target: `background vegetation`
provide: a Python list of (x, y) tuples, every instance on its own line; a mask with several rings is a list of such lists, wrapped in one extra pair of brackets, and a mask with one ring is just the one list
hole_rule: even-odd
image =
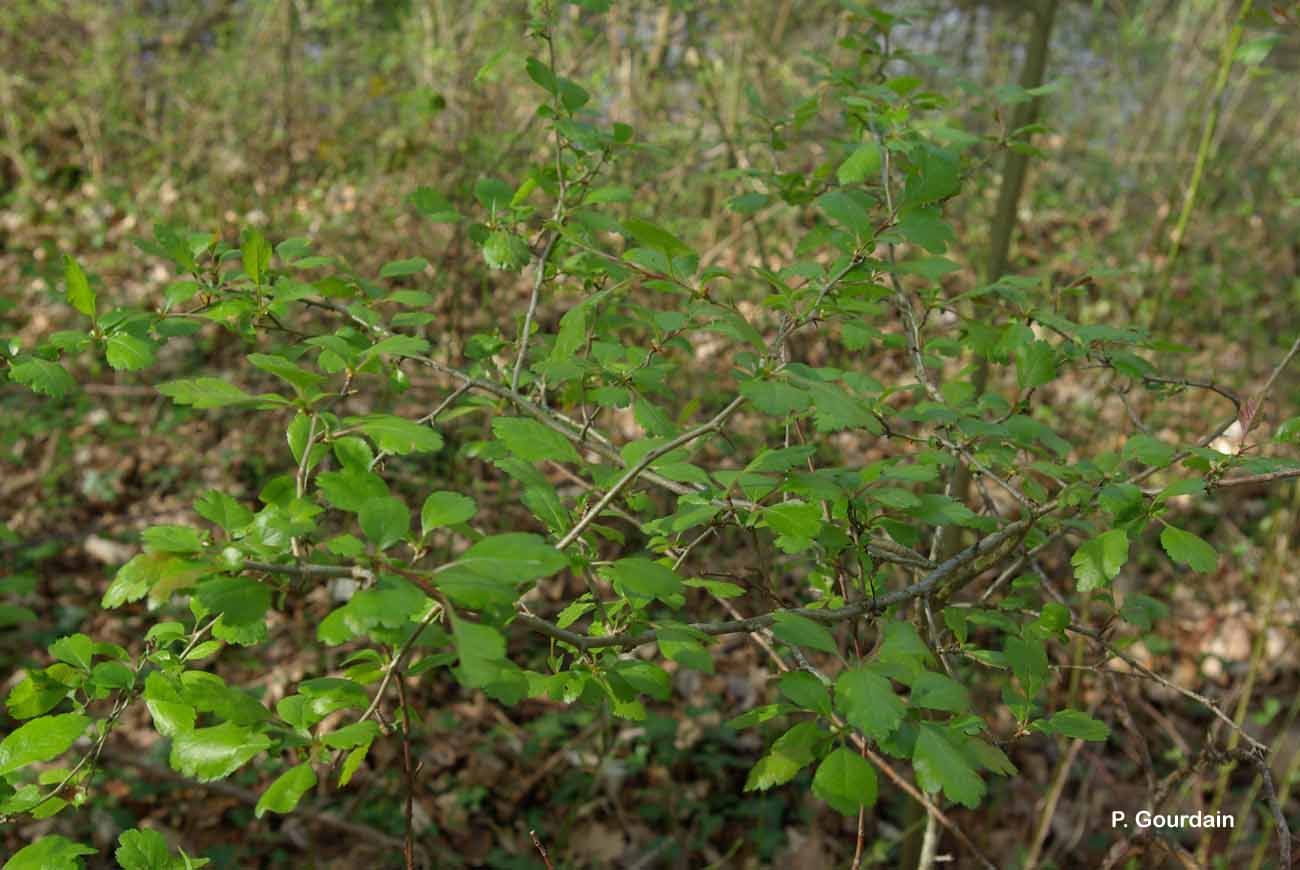
[[(274, 244), (298, 236), (363, 283), (383, 274), (422, 296), (398, 325), (424, 334), (440, 362), (465, 367), (499, 355), (507, 385), (535, 271), (501, 271), (475, 226), (495, 220), (494, 178), (508, 197), (555, 159), (548, 99), (524, 62), (537, 57), (591, 94), (583, 116), (600, 129), (629, 129), (632, 143), (600, 167), (600, 201), (666, 228), (708, 268), (728, 271), (727, 303), (771, 333), (781, 329), (767, 278), (833, 244), (816, 203), (863, 137), (843, 103), (878, 74), (901, 97), (893, 125), (961, 152), (961, 192), (944, 205), (942, 237), (907, 285), (924, 310), (927, 360), (948, 387), (987, 379), (1082, 453), (1121, 449), (1135, 435), (1187, 446), (1231, 411), (1238, 419), (1212, 446), (1233, 458), (1283, 457), (1243, 472), (1276, 480), (1169, 497), (1164, 518), (1210, 542), (1222, 557), (1202, 574), (1164, 557), (1154, 531), (1115, 581), (1111, 615), (1083, 607), (1071, 558), (1100, 527), (1077, 526), (1035, 554), (1041, 579), (1128, 659), (1120, 660), (1076, 638), (1053, 648), (1048, 710), (1071, 705), (1110, 725), (1108, 742), (1018, 732), (1009, 716), (997, 742), (1019, 774), (994, 777), (978, 810), (948, 804), (951, 820), (1003, 866), (1276, 863), (1277, 832), (1258, 766), (1216, 763), (1243, 740), (1206, 703), (1267, 746), (1275, 806), (1300, 823), (1291, 789), (1300, 761), (1299, 577), (1292, 560), (1300, 495), (1285, 460), (1299, 382), (1281, 363), (1296, 336), (1300, 286), (1300, 32), (1287, 4), (1137, 0), (1051, 3), (581, 2), (556, 7), (466, 0), (198, 0), (187, 2), (16, 0), (0, 7), (0, 332), (9, 369), (82, 317), (68, 304), (65, 255), (74, 255), (104, 302), (156, 311), (181, 276), (157, 254), (170, 226), (210, 233), (236, 248), (257, 229)], [(634, 722), (608, 708), (534, 698), (509, 706), (433, 667), (400, 680), (411, 740), (378, 740), (348, 789), (312, 791), (291, 816), (253, 815), (260, 794), (287, 767), (268, 757), (206, 786), (179, 777), (143, 708), (124, 711), (77, 811), (16, 819), (0, 835), (0, 853), (56, 833), (110, 854), (123, 830), (144, 826), (218, 867), (399, 866), (407, 820), (432, 866), (537, 867), (533, 829), (557, 866), (846, 867), (861, 841), (863, 865), (914, 863), (928, 816), (882, 777), (879, 802), (860, 823), (812, 796), (808, 768), (789, 786), (745, 792), (746, 777), (780, 730), (736, 729), (727, 720), (780, 698), (772, 657), (799, 664), (762, 633), (720, 639), (711, 672), (670, 663), (671, 689)], [(138, 653), (153, 616), (143, 607), (101, 610), (104, 593), (149, 526), (194, 523), (194, 499), (215, 488), (251, 505), (268, 478), (294, 468), (281, 419), (177, 408), (154, 384), (243, 368), (255, 339), (209, 325), (185, 343), (165, 345), (152, 372), (137, 375), (95, 353), (63, 360), (82, 387), (56, 397), (0, 382), (0, 627), (8, 691), (56, 659), (50, 643), (76, 631)], [(1034, 397), (1016, 376), (972, 364), (967, 298), (1006, 274), (1008, 287), (1078, 323), (1151, 328), (1138, 362), (1072, 365)], [(542, 528), (491, 450), (491, 417), (470, 411), (440, 423), (446, 446), (429, 460), (391, 463), (388, 480), (415, 505), (433, 488), (475, 495), (479, 535)], [(344, 654), (315, 640), (329, 597), (300, 597), (272, 611), (267, 644), (229, 649), (202, 665), (273, 706), (301, 680), (340, 668)], [(734, 346), (697, 332), (664, 350), (682, 365), (661, 403), (679, 426), (713, 412), (734, 393)], [(783, 558), (768, 537), (721, 534), (707, 556), (717, 580), (762, 577), (766, 585), (724, 605), (747, 615), (805, 599), (808, 575), (767, 576)], [(791, 354), (864, 371), (888, 389), (916, 384), (902, 322), (887, 321), (846, 348), (796, 334)], [(1110, 809), (1137, 809), (1159, 794), (1180, 810), (1224, 808), (1239, 819), (1234, 832), (1174, 835), (1164, 851), (1109, 830)], [(396, 366), (353, 401), (348, 413), (423, 407), (456, 384)], [(790, 430), (814, 443), (855, 470), (914, 447), (860, 433)], [(723, 464), (771, 441), (772, 421), (745, 411), (707, 457)], [(591, 284), (574, 281), (540, 297), (535, 320), (548, 336)], [(1021, 82), (1043, 8), (1054, 14), (1043, 86)], [(588, 589), (579, 574), (546, 587), (531, 606), (548, 617)], [(539, 467), (565, 500), (581, 499), (589, 482), (553, 462)], [(599, 422), (620, 445), (655, 424), (615, 410)], [(549, 650), (512, 630), (510, 651), (523, 665), (541, 668)], [(964, 684), (993, 704), (1002, 686), (963, 661)], [(1000, 208), (1017, 153), (1028, 157), (1021, 196)], [(982, 514), (1006, 499), (975, 486), (968, 503)], [(942, 558), (941, 533), (926, 531), (915, 552)], [(1116, 628), (1124, 601), (1141, 601), (1147, 615)], [(635, 303), (664, 309), (655, 287), (636, 287)], [(977, 866), (956, 839), (942, 840), (961, 866)], [(643, 492), (626, 509), (658, 515)], [(1113, 675), (1146, 667), (1164, 681)], [(521, 222), (539, 232), (547, 209)], [(928, 246), (903, 238), (900, 256)]]

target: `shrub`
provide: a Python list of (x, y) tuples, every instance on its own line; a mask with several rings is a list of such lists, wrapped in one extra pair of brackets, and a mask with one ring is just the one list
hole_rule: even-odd
[[(143, 703), (179, 774), (207, 783), (267, 757), (284, 769), (263, 791), (255, 814), (291, 812), (324, 775), (344, 789), (376, 741), (407, 733), (409, 720), (386, 710), (406, 679), (452, 680), (507, 707), (535, 697), (598, 708), (632, 721), (671, 696), (674, 672), (712, 670), (717, 638), (749, 634), (768, 654), (780, 699), (734, 717), (733, 729), (780, 727), (748, 774), (745, 790), (770, 790), (809, 770), (811, 792), (839, 813), (858, 816), (887, 788), (906, 791), (975, 858), (992, 865), (941, 806), (981, 807), (993, 780), (1018, 775), (1005, 747), (1045, 735), (1105, 742), (1119, 713), (1057, 683), (1073, 638), (1207, 708), (1236, 735), (1237, 754), (1267, 778), (1263, 747), (1209, 701), (1150, 669), (1125, 648), (1158, 629), (1168, 607), (1150, 594), (1117, 595), (1111, 586), (1128, 565), (1165, 555), (1183, 570), (1214, 576), (1220, 556), (1172, 506), (1183, 495), (1203, 504), (1222, 488), (1300, 475), (1296, 462), (1210, 448), (1232, 424), (1248, 434), (1269, 387), (1247, 400), (1216, 384), (1161, 375), (1161, 357), (1178, 350), (1138, 327), (1072, 321), (1040, 282), (1000, 275), (969, 293), (947, 294), (948, 200), (961, 196), (975, 138), (927, 121), (946, 99), (886, 70), (890, 19), (881, 15), (857, 42), (853, 74), (828, 66), (823, 91), (785, 121), (797, 129), (819, 113), (836, 115), (838, 158), (811, 171), (750, 171), (729, 207), (741, 217), (779, 208), (804, 219), (783, 267), (723, 265), (680, 240), (669, 217), (642, 215), (633, 188), (607, 183), (610, 166), (634, 173), (641, 145), (631, 127), (603, 122), (588, 93), (544, 59), (528, 61), (550, 147), (522, 179), (480, 178), (469, 205), (422, 187), (408, 204), (427, 219), (464, 224), (502, 294), (525, 286), (521, 315), (452, 349), (420, 283), (432, 267), (418, 255), (362, 275), (298, 237), (273, 242), (251, 227), (238, 242), (161, 225), (139, 247), (176, 274), (150, 308), (113, 307), (109, 292), (68, 257), (65, 294), (84, 326), (7, 357), (9, 378), (55, 400), (78, 388), (62, 361), (91, 352), (119, 372), (157, 372), (163, 352), (223, 329), (245, 343), (244, 368), (157, 382), (157, 391), (191, 414), (273, 418), (287, 439), (282, 469), (257, 481), (256, 497), (210, 489), (193, 503), (193, 523), (147, 528), (142, 551), (118, 570), (101, 604), (152, 621), (136, 650), (75, 633), (50, 644), (51, 666), (30, 671), (8, 694), (7, 710), (23, 723), (0, 743), (4, 817), (46, 817), (86, 800), (101, 749), (128, 707)], [(271, 641), (274, 612), (324, 586), (317, 597), (322, 668), (271, 707), (203, 667), (232, 646), (254, 656)], [(1105, 403), (1122, 403), (1131, 389), (1173, 396), (1196, 390), (1224, 403), (1223, 421), (1196, 437), (1113, 433)], [(126, 867), (200, 866), (204, 861), (171, 855), (156, 832), (126, 832), (116, 857)], [(5, 867), (63, 866), (91, 849), (54, 835), (27, 847)], [(1044, 567), (1044, 557), (1065, 547), (1072, 576)], [(485, 508), (487, 480), (508, 493), (507, 505)], [(750, 550), (743, 571), (724, 570), (736, 550)]]

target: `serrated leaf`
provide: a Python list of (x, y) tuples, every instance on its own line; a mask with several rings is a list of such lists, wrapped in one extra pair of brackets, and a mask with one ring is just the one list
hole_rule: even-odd
[(1174, 448), (1150, 436), (1139, 434), (1128, 439), (1125, 444), (1122, 453), (1126, 460), (1137, 461), (1150, 466), (1165, 466), (1172, 460), (1175, 454)]
[(74, 870), (83, 866), (79, 857), (98, 854), (98, 850), (58, 835), (52, 835), (43, 837), (19, 850), (10, 857), (0, 870)]
[(932, 672), (927, 672), (913, 681), (910, 699), (912, 705), (928, 709), (959, 713), (969, 712), (971, 701), (969, 693), (965, 687), (943, 674)]
[(421, 272), (428, 267), (428, 260), (420, 257), (405, 259), (386, 262), (380, 271), (380, 278), (390, 278), (407, 276)]
[(571, 442), (562, 435), (531, 419), (516, 417), (503, 417), (493, 420), (492, 429), (495, 436), (501, 440), (512, 454), (530, 462), (549, 460), (579, 463), (580, 459)]
[(187, 870), (205, 866), (209, 863), (208, 859), (184, 858), (172, 853), (164, 837), (156, 831), (149, 829), (133, 829), (125, 831), (120, 835), (114, 856), (122, 870)]
[(10, 378), (15, 382), (26, 385), (34, 392), (46, 395), (52, 398), (62, 398), (76, 387), (76, 382), (60, 364), (39, 358), (31, 358), (11, 365)]
[(878, 783), (875, 771), (869, 762), (848, 748), (840, 747), (830, 753), (820, 764), (814, 777), (812, 787), (814, 793), (833, 808), (844, 815), (856, 816), (861, 808), (873, 806), (878, 798)]
[(301, 367), (286, 358), (270, 354), (254, 353), (247, 356), (248, 361), (255, 367), (273, 375), (289, 384), (300, 393), (306, 393), (318, 389), (324, 380), (322, 376)]
[(879, 145), (872, 139), (858, 146), (841, 164), (837, 170), (837, 180), (844, 185), (858, 184), (867, 181), (878, 181), (882, 164), (882, 157)]
[(791, 671), (782, 675), (778, 683), (781, 693), (797, 706), (828, 716), (831, 711), (830, 692), (820, 679), (804, 671)]
[(444, 443), (440, 434), (432, 428), (398, 416), (381, 414), (373, 414), (362, 417), (350, 417), (343, 420), (346, 425), (355, 427), (371, 438), (381, 451), (400, 455), (422, 452), (435, 452), (441, 449)]
[(376, 548), (381, 551), (404, 539), (410, 527), (410, 513), (404, 502), (393, 496), (383, 496), (366, 500), (358, 512), (360, 525), (367, 539), (375, 544)]
[(1126, 532), (1121, 529), (1115, 529), (1098, 536), (1086, 542), (1077, 549), (1071, 560), (1079, 591), (1086, 592), (1105, 587), (1114, 579), (1127, 561), (1129, 554), (1129, 542)]
[(1067, 709), (1059, 711), (1047, 720), (1041, 720), (1035, 724), (1040, 730), (1070, 738), (1075, 738), (1087, 741), (1100, 742), (1109, 739), (1110, 729), (1106, 724), (1081, 711)]
[(282, 397), (266, 395), (254, 396), (221, 379), (206, 377), (192, 379), (182, 379), (163, 383), (156, 388), (160, 393), (169, 397), (178, 405), (187, 405), (199, 409), (207, 409), (279, 399), (283, 402)]
[(1038, 340), (1017, 347), (1015, 356), (1018, 382), (1022, 389), (1028, 389), (1043, 385), (1055, 379), (1056, 373), (1055, 352), (1049, 343)]
[(821, 624), (802, 615), (786, 612), (777, 612), (774, 616), (771, 630), (774, 636), (790, 645), (806, 647), (829, 653), (837, 653), (837, 646), (831, 633)]
[(635, 218), (628, 218), (622, 222), (623, 229), (641, 244), (647, 247), (661, 251), (671, 257), (692, 253), (691, 249), (683, 242), (671, 233), (659, 226), (651, 222)]
[(751, 769), (744, 787), (745, 791), (766, 790), (789, 781), (797, 774), (799, 770), (813, 760), (815, 747), (823, 735), (816, 722), (805, 721), (797, 724), (778, 738), (769, 751)]
[(6, 775), (27, 765), (50, 760), (61, 755), (70, 748), (91, 722), (90, 718), (77, 712), (33, 719), (13, 731), (0, 742), (0, 776)]
[(90, 286), (87, 277), (76, 259), (69, 255), (65, 255), (64, 259), (65, 271), (65, 281), (67, 289), (67, 301), (78, 311), (88, 317), (93, 321), (96, 317), (96, 295)]
[(888, 679), (863, 667), (858, 667), (841, 673), (835, 683), (835, 705), (851, 725), (872, 739), (879, 741), (887, 739), (901, 724), (906, 713), (906, 706), (894, 691)]
[(317, 776), (310, 762), (304, 762), (293, 767), (281, 774), (261, 795), (255, 807), (255, 816), (260, 819), (267, 811), (283, 815), (294, 810), (304, 794), (317, 784)]
[(270, 740), (266, 735), (232, 722), (226, 722), (219, 725), (179, 733), (174, 737), (170, 757), (171, 768), (202, 782), (208, 782), (225, 778), (270, 746)]
[(947, 732), (933, 725), (922, 722), (919, 727), (912, 758), (918, 781), (926, 791), (932, 793), (940, 789), (949, 799), (972, 809), (976, 809), (985, 793), (985, 785), (963, 753), (952, 742)]
[(154, 362), (154, 345), (150, 342), (126, 333), (118, 333), (109, 337), (106, 342), (106, 358), (110, 366), (116, 370), (134, 371), (146, 368)]
[(682, 581), (671, 568), (646, 558), (633, 557), (618, 560), (601, 571), (608, 577), (626, 594), (663, 600), (683, 592)]
[(430, 494), (426, 499), (421, 509), (421, 519), (422, 535), (428, 535), (430, 531), (438, 528), (460, 524), (468, 521), (477, 513), (477, 507), (473, 499), (458, 493), (447, 491), (439, 491)]
[(1161, 532), (1160, 539), (1162, 546), (1171, 559), (1178, 563), (1187, 565), (1195, 571), (1205, 573), (1217, 570), (1219, 557), (1217, 553), (1211, 545), (1195, 534), (1167, 525)]
[(242, 528), (252, 522), (254, 515), (252, 511), (227, 494), (217, 490), (207, 490), (194, 504), (196, 513), (228, 532)]

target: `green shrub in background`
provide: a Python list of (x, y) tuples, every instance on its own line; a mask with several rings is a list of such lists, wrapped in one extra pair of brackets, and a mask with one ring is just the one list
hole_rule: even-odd
[[(1300, 476), (1300, 463), (1244, 450), (1263, 403), (1300, 342), (1278, 351), (1264, 388), (1246, 398), (1210, 381), (1162, 374), (1179, 347), (1134, 324), (1083, 322), (1052, 281), (994, 274), (969, 292), (947, 293), (957, 235), (948, 216), (966, 200), (985, 147), (1032, 152), (1033, 116), (992, 138), (967, 134), (947, 112), (956, 96), (927, 89), (894, 46), (895, 16), (866, 10), (818, 70), (818, 86), (771, 126), (771, 166), (733, 171), (727, 207), (756, 239), (757, 257), (722, 257), (687, 245), (672, 213), (646, 214), (635, 177), (648, 149), (633, 126), (612, 120), (555, 58), (550, 10), (538, 9), (526, 72), (535, 86), (535, 160), (515, 177), (483, 173), (466, 201), (424, 185), (406, 203), (421, 220), (453, 225), (476, 250), (494, 293), (525, 291), (511, 318), (471, 335), (450, 335), (422, 284), (431, 264), (415, 255), (362, 271), (308, 242), (246, 227), (237, 241), (161, 223), (139, 242), (139, 270), (162, 261), (174, 279), (144, 306), (114, 307), (115, 292), (67, 256), (62, 283), (81, 326), (5, 352), (8, 378), (56, 402), (79, 389), (70, 364), (89, 355), (150, 382), (185, 414), (272, 418), (285, 439), (284, 463), (255, 483), (256, 499), (213, 488), (193, 502), (193, 523), (152, 526), (102, 597), (106, 610), (149, 614), (138, 650), (72, 632), (48, 647), (54, 664), (27, 672), (5, 702), (19, 725), (0, 742), (1, 815), (43, 818), (87, 802), (101, 751), (127, 709), (143, 704), (178, 773), (208, 783), (255, 763), (276, 771), (254, 813), (289, 813), (322, 781), (344, 790), (378, 739), (413, 740), (403, 686), (411, 679), (453, 681), (506, 707), (544, 698), (638, 722), (672, 695), (673, 673), (713, 670), (718, 638), (749, 634), (764, 648), (780, 698), (733, 718), (732, 729), (761, 729), (766, 749), (746, 774), (745, 791), (766, 791), (798, 778), (833, 810), (860, 819), (885, 792), (903, 792), (969, 865), (997, 866), (946, 808), (987, 809), (993, 784), (1020, 775), (1007, 749), (1046, 736), (1103, 743), (1126, 714), (1112, 708), (1105, 673), (1090, 692), (1057, 671), (1083, 644), (1206, 707), (1231, 739), (1205, 741), (1206, 759), (1254, 766), (1286, 867), (1290, 838), (1262, 744), (1210, 701), (1149, 669), (1126, 648), (1161, 633), (1169, 605), (1148, 593), (1117, 595), (1112, 586), (1128, 566), (1168, 558), (1180, 571), (1214, 575), (1221, 557), (1172, 506), (1185, 497), (1206, 506), (1224, 489)], [(233, 646), (256, 658), (272, 640), (275, 612), (327, 586), (316, 635), (325, 666), (272, 707), (205, 668)], [(1199, 390), (1223, 405), (1223, 418), (1204, 433), (1136, 432), (1116, 440), (1102, 409), (1138, 390), (1170, 395)], [(241, 343), (240, 369), (164, 380), (160, 360), (222, 329)], [(149, 830), (126, 831), (115, 857), (127, 869), (202, 866)], [(836, 130), (831, 159), (810, 168), (784, 164), (784, 137), (810, 124)], [(89, 847), (49, 835), (11, 858), (5, 868), (74, 866)], [(490, 480), (529, 516), (507, 531), (484, 508)], [(1004, 104), (1027, 109), (1045, 91), (1026, 82)], [(1242, 434), (1232, 452), (1210, 446), (1234, 424)], [(1068, 576), (1043, 567), (1056, 550), (1068, 552)], [(421, 860), (408, 809), (405, 861)], [(752, 569), (724, 570), (734, 552), (749, 551)], [(1276, 441), (1295, 441), (1295, 420), (1278, 427)], [(793, 253), (774, 269), (767, 246)], [(1063, 381), (1088, 389), (1069, 399)]]

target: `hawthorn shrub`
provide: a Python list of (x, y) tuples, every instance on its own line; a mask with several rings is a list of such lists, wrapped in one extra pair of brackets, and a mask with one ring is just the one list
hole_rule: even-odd
[[(811, 768), (811, 792), (841, 814), (870, 813), (882, 790), (900, 790), (921, 804), (967, 862), (995, 866), (942, 806), (982, 807), (993, 781), (1018, 775), (1005, 747), (1045, 735), (1106, 742), (1118, 713), (1059, 688), (1056, 662), (1075, 661), (1074, 640), (1205, 707), (1235, 738), (1232, 751), (1207, 744), (1208, 757), (1254, 764), (1286, 867), (1290, 840), (1265, 761), (1265, 748), (1201, 695), (1179, 687), (1124, 651), (1136, 640), (1157, 637), (1169, 607), (1153, 595), (1111, 590), (1124, 567), (1163, 554), (1182, 570), (1213, 575), (1220, 556), (1171, 509), (1177, 496), (1203, 503), (1225, 487), (1298, 476), (1297, 462), (1210, 448), (1231, 425), (1250, 434), (1268, 388), (1297, 348), (1281, 356), (1263, 392), (1247, 400), (1214, 383), (1161, 376), (1161, 357), (1181, 350), (1135, 326), (1075, 322), (1062, 313), (1060, 288), (1011, 276), (950, 296), (946, 202), (961, 195), (974, 145), (1027, 148), (1031, 127), (988, 143), (929, 117), (948, 102), (909, 76), (886, 76), (891, 18), (877, 15), (863, 35), (845, 40), (859, 60), (849, 71), (827, 66), (823, 85), (786, 122), (792, 130), (830, 113), (843, 132), (835, 160), (815, 168), (738, 171), (734, 213), (786, 210), (794, 258), (778, 269), (711, 266), (665, 224), (640, 214), (633, 189), (607, 181), (612, 167), (634, 172), (640, 145), (631, 127), (601, 123), (587, 92), (542, 59), (528, 60), (547, 137), (524, 178), (480, 178), (467, 205), (421, 187), (409, 205), (430, 221), (463, 223), (503, 293), (528, 288), (516, 319), (452, 345), (419, 287), (430, 263), (418, 255), (364, 276), (298, 237), (273, 242), (250, 227), (237, 243), (160, 224), (139, 247), (176, 274), (150, 308), (113, 307), (111, 291), (66, 259), (66, 298), (85, 324), (6, 357), (9, 379), (56, 399), (78, 388), (62, 361), (97, 353), (117, 372), (157, 372), (164, 349), (222, 329), (244, 344), (243, 369), (155, 382), (158, 392), (195, 414), (269, 415), (286, 434), (284, 469), (258, 482), (256, 498), (210, 489), (194, 502), (192, 524), (152, 526), (102, 597), (103, 608), (152, 621), (135, 650), (75, 632), (48, 646), (53, 665), (28, 672), (5, 701), (20, 725), (0, 742), (0, 815), (44, 818), (86, 802), (101, 751), (127, 707), (143, 703), (177, 773), (207, 783), (270, 757), (287, 766), (263, 791), (255, 813), (290, 813), (323, 776), (344, 790), (376, 740), (399, 739), (410, 725), (395, 694), (407, 680), (452, 680), (507, 707), (535, 698), (605, 709), (630, 721), (671, 696), (674, 670), (712, 671), (719, 637), (751, 634), (768, 654), (780, 700), (744, 711), (729, 724), (773, 735), (744, 788), (771, 790)], [(206, 668), (231, 645), (256, 657), (275, 611), (325, 585), (316, 638), (328, 664), (270, 707)], [(1176, 442), (1140, 429), (1126, 438), (1108, 430), (1098, 408), (1134, 390), (1174, 397), (1196, 389), (1224, 405), (1220, 424)], [(150, 829), (124, 832), (115, 857), (124, 868), (202, 867)], [(530, 520), (500, 532), (474, 487), (451, 488), (453, 462), (500, 483)], [(95, 849), (51, 835), (13, 855), (6, 869), (71, 866)], [(758, 570), (732, 573), (721, 567), (736, 550), (750, 550)], [(1044, 556), (1065, 548), (1072, 576), (1045, 567)], [(1292, 442), (1299, 427), (1289, 420), (1276, 439)], [(1057, 391), (1064, 376), (1089, 391)], [(408, 816), (407, 863), (416, 855)]]

